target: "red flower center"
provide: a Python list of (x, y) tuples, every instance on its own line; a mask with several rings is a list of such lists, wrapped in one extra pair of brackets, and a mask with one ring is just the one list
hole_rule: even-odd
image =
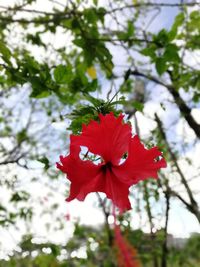
[(113, 166), (111, 162), (106, 162), (108, 163), (104, 163), (101, 167), (102, 172), (105, 174), (107, 170), (111, 172), (112, 172), (112, 166)]

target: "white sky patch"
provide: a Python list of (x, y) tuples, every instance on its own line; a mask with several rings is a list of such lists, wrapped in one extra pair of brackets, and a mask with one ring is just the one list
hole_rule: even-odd
[(192, 109), (192, 113), (191, 111), (192, 115), (198, 124), (200, 124), (200, 109), (199, 109), (196, 108)]
[(169, 233), (171, 233), (176, 237), (183, 237), (188, 238), (192, 232), (193, 233), (196, 232), (200, 232), (200, 228), (199, 223), (195, 217), (195, 216), (185, 209), (182, 208), (183, 206), (180, 202), (173, 200), (173, 203), (170, 212), (170, 216), (173, 217), (173, 220), (170, 220), (169, 223)]
[(176, 129), (177, 137), (179, 137), (184, 138), (184, 142), (187, 143), (188, 143), (195, 139), (195, 135), (194, 131), (190, 128), (188, 126), (183, 118), (180, 118), (177, 124), (176, 125)]
[(72, 217), (72, 218), (76, 218), (80, 220), (80, 223), (87, 225), (91, 225), (102, 224), (104, 223), (104, 217), (102, 212), (100, 208), (95, 207), (94, 203), (97, 202), (97, 198), (95, 194), (96, 193), (90, 193), (86, 198), (84, 202), (81, 202), (77, 200), (72, 201), (69, 205), (69, 210)]
[[(144, 139), (149, 136), (152, 130), (155, 129), (156, 125), (155, 121), (152, 121), (154, 120), (148, 118), (141, 113), (142, 112), (137, 112), (137, 121), (140, 126), (140, 136), (143, 140)], [(131, 120), (132, 125), (135, 126), (135, 122), (133, 117)]]

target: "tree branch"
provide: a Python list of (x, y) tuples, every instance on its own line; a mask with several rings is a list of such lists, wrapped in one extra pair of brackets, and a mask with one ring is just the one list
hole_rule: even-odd
[(134, 71), (129, 71), (130, 74), (135, 76), (139, 76), (149, 80), (165, 87), (173, 97), (175, 102), (179, 109), (181, 113), (184, 117), (188, 124), (195, 133), (198, 138), (200, 138), (200, 125), (196, 122), (191, 114), (191, 109), (187, 106), (185, 102), (181, 97), (178, 91), (173, 85), (167, 84), (163, 82), (157, 78), (153, 76), (142, 73), (136, 70), (132, 70)]
[(105, 203), (102, 199), (98, 192), (96, 194), (98, 198), (100, 205), (102, 208), (104, 214), (105, 220), (105, 225), (107, 233), (108, 238), (108, 242), (109, 246), (112, 246), (113, 242), (113, 237), (109, 224), (108, 220), (109, 214), (109, 212), (107, 212), (105, 207)]
[(166, 183), (167, 183), (166, 187), (167, 187), (166, 191), (164, 192), (166, 201), (166, 206), (165, 219), (164, 234), (164, 238), (162, 246), (162, 254), (161, 263), (161, 267), (167, 267), (167, 257), (168, 253), (167, 244), (168, 225), (169, 219), (170, 203), (170, 190), (168, 185), (168, 181), (166, 178)]
[(115, 8), (107, 12), (108, 13), (112, 13), (117, 11), (121, 11), (121, 10), (134, 8), (149, 7), (168, 7), (172, 8), (177, 7), (182, 7), (186, 6), (190, 7), (198, 5), (200, 6), (200, 3), (195, 2), (187, 3), (173, 3), (175, 4), (171, 3), (152, 3), (148, 2), (150, 3), (140, 3), (128, 5), (120, 7)]
[[(162, 123), (157, 114), (155, 114), (155, 120), (157, 123), (159, 131), (166, 145), (166, 147), (173, 163), (176, 169), (180, 176), (182, 184), (183, 184), (189, 197), (190, 203), (189, 208), (190, 206), (190, 211), (195, 215), (199, 222), (200, 222), (200, 213), (198, 205), (188, 184), (187, 180), (178, 163), (177, 160), (175, 153), (172, 150), (167, 140), (165, 132), (164, 132)], [(184, 201), (183, 203), (186, 205), (186, 204)], [(181, 199), (180, 196), (179, 199)], [(188, 205), (187, 206), (188, 208)]]
[(153, 218), (151, 210), (151, 207), (149, 199), (150, 199), (149, 192), (149, 188), (148, 190), (147, 185), (145, 181), (143, 185), (144, 189), (144, 196), (146, 203), (146, 209), (148, 218), (150, 225), (150, 235), (152, 243), (152, 251), (153, 265), (154, 267), (158, 267), (159, 266), (158, 264), (158, 260), (155, 249), (155, 240), (156, 236), (154, 232), (153, 231), (154, 224), (153, 223)]

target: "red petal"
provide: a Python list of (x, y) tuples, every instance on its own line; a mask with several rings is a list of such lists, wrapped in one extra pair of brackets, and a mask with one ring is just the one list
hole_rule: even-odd
[(100, 119), (100, 123), (95, 121), (91, 121), (88, 126), (83, 125), (82, 134), (78, 136), (71, 135), (71, 144), (79, 146), (84, 146), (88, 147), (89, 151), (95, 154), (102, 156), (105, 162), (111, 162), (114, 164), (118, 164), (120, 160), (124, 153), (128, 151), (128, 148), (131, 137), (131, 125), (123, 123), (123, 114), (116, 118), (113, 113), (111, 113), (104, 116), (101, 114), (99, 115)]
[(67, 178), (71, 181), (70, 194), (66, 201), (70, 201), (76, 198), (81, 201), (83, 201), (87, 195), (92, 192), (102, 192), (106, 194), (108, 198), (112, 200), (115, 205), (119, 207), (121, 211), (131, 208), (130, 203), (128, 198), (129, 190), (129, 186), (126, 184), (121, 182), (112, 172), (113, 171), (104, 165), (106, 164), (94, 165), (90, 160), (84, 161), (79, 158), (80, 148), (71, 145), (70, 150), (70, 154), (66, 157), (60, 157), (61, 164), (57, 163), (57, 167), (62, 171), (67, 174)]
[(157, 156), (158, 157), (163, 155), (162, 154), (158, 149), (157, 147), (154, 147), (148, 150), (141, 143), (137, 135), (131, 139), (129, 150), (128, 153), (128, 157), (124, 163), (112, 169), (115, 174), (121, 181), (130, 185), (135, 184), (139, 181), (142, 180), (149, 178), (157, 178), (158, 176), (157, 172), (161, 168), (162, 168), (166, 167), (166, 163), (164, 159), (163, 158), (160, 160), (156, 161)]
[(108, 170), (106, 172), (106, 183), (105, 190), (106, 196), (112, 200), (113, 202), (120, 210), (122, 213), (122, 211), (131, 209), (131, 205), (130, 202), (128, 198), (129, 190), (129, 185), (126, 184), (122, 182), (116, 177), (112, 171)]
[(80, 148), (81, 147), (72, 146), (71, 144), (70, 149), (70, 153), (71, 154), (66, 157), (60, 157), (61, 164), (57, 163), (57, 167), (62, 171), (67, 174), (67, 177), (71, 182), (70, 194), (67, 200), (68, 201), (70, 201), (76, 198), (80, 200), (84, 200), (86, 196), (95, 186), (95, 185), (99, 180), (98, 178), (101, 174), (100, 170), (100, 166), (93, 164), (90, 160), (84, 161), (79, 158)]

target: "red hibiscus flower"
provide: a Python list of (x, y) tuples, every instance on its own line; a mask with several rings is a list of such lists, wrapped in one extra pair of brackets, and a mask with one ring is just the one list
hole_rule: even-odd
[[(150, 177), (157, 178), (157, 173), (160, 168), (166, 167), (166, 163), (157, 147), (154, 147), (148, 150), (141, 144), (137, 135), (132, 137), (130, 124), (123, 122), (123, 115), (120, 115), (116, 118), (113, 113), (105, 115), (99, 114), (100, 122), (92, 121), (87, 125), (83, 125), (82, 132), (80, 135), (70, 135), (70, 154), (65, 157), (61, 156), (60, 159), (61, 164), (57, 162), (57, 167), (66, 174), (71, 183), (70, 194), (66, 201), (70, 201), (76, 198), (82, 202), (90, 192), (103, 192), (122, 211), (131, 208), (131, 207), (128, 197), (130, 186)], [(79, 155), (81, 150), (80, 146), (88, 147), (88, 151), (101, 157), (101, 161), (99, 164), (95, 164), (90, 160), (82, 160)], [(127, 155), (126, 159), (122, 160), (123, 155)]]

